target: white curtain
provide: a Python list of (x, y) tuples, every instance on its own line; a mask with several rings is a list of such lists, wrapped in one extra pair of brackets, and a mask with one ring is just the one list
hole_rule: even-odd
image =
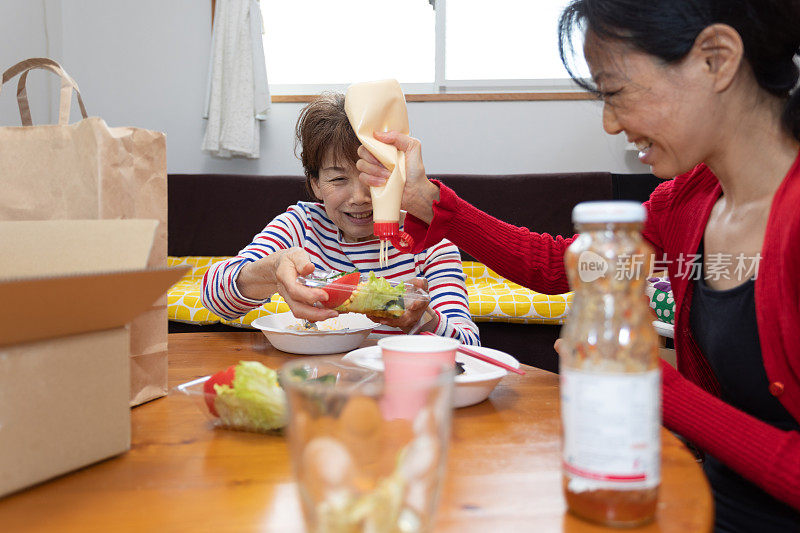
[(264, 120), (270, 105), (270, 100), (262, 38), (262, 20), (258, 0), (217, 0), (215, 9), (208, 82), (204, 115), (207, 120), (206, 130), (202, 145), (202, 150), (215, 156), (227, 158), (234, 157), (259, 158), (260, 138), (258, 120)]

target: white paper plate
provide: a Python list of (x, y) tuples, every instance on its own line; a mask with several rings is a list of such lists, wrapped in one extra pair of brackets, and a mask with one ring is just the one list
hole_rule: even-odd
[[(455, 376), (454, 407), (458, 408), (473, 405), (481, 402), (486, 399), (497, 384), (508, 373), (504, 369), (473, 358), (458, 352), (455, 361), (464, 363), (465, 373)], [(371, 346), (354, 350), (343, 358), (359, 365), (379, 371), (383, 371), (383, 365), (380, 346)], [(500, 351), (483, 347), (470, 346), (471, 349), (515, 368), (519, 368), (520, 364), (513, 356)]]
[(284, 312), (257, 318), (252, 322), (252, 326), (262, 331), (272, 345), (279, 350), (293, 354), (312, 355), (332, 354), (350, 351), (359, 346), (367, 337), (377, 325), (362, 314), (348, 313), (317, 323), (320, 328), (331, 327), (337, 329), (329, 330), (321, 329), (317, 331), (301, 331), (289, 328), (289, 326), (301, 324), (302, 320), (297, 318), (290, 312)]

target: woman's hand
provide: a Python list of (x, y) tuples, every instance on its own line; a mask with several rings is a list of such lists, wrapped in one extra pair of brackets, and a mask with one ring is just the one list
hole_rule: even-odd
[[(414, 332), (429, 331), (435, 331), (437, 323), (436, 315), (433, 311), (429, 311), (429, 300), (418, 299), (413, 301), (401, 316), (397, 318), (390, 318), (378, 317), (371, 315), (367, 315), (372, 321), (377, 322), (390, 327), (396, 327), (402, 330), (407, 334), (422, 320), (421, 327)], [(428, 288), (427, 280), (423, 278), (413, 278), (410, 283), (427, 292)]]
[(554, 345), (554, 349), (561, 358), (564, 354), (565, 355), (563, 343), (563, 339), (559, 338), (555, 341)]
[(315, 269), (305, 249), (294, 247), (276, 252), (256, 261), (248, 263), (241, 269), (237, 279), (237, 287), (244, 297), (258, 300), (267, 298), (276, 292), (282, 296), (293, 313), (296, 317), (313, 321), (319, 321), (338, 316), (337, 311), (313, 306), (316, 302), (328, 300), (328, 295), (324, 290), (307, 287), (297, 282), (296, 277), (311, 274)]
[[(426, 176), (421, 154), (421, 144), (419, 140), (399, 132), (391, 131), (389, 132), (374, 132), (374, 136), (377, 140), (395, 147), (405, 153), (406, 173), (406, 182), (401, 205), (403, 209), (425, 222), (430, 223), (433, 218), (433, 203), (439, 200), (439, 190), (437, 186), (430, 182)], [(359, 159), (355, 166), (360, 171), (359, 178), (365, 185), (379, 187), (385, 185), (390, 173), (363, 145), (358, 148)]]

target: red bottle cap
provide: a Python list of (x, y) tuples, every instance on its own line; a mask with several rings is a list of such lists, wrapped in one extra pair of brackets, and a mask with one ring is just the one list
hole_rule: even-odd
[(381, 240), (389, 240), (395, 248), (402, 252), (409, 252), (413, 249), (414, 242), (413, 238), (405, 232), (399, 230), (399, 222), (374, 222), (374, 234)]
[(392, 237), (395, 237), (399, 235), (399, 222), (374, 222), (374, 234), (382, 240), (387, 240)]

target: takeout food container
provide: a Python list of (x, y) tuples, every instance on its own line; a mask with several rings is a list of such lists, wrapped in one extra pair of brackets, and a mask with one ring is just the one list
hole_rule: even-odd
[(320, 302), (324, 306), (342, 312), (354, 312), (389, 318), (398, 318), (415, 302), (428, 302), (430, 298), (428, 292), (408, 282), (396, 282), (382, 278), (371, 272), (338, 273), (316, 271), (310, 275), (297, 278), (298, 282), (306, 286), (325, 290), (329, 297), (328, 302)]
[(178, 385), (172, 391), (180, 395), (184, 395), (194, 403), (203, 413), (212, 426), (227, 429), (268, 434), (281, 434), (284, 428), (268, 429), (264, 429), (255, 424), (251, 424), (245, 416), (239, 417), (223, 418), (215, 416), (209, 411), (208, 401), (213, 401), (213, 395), (207, 394), (204, 390), (204, 385), (212, 377), (209, 375)]
[(126, 451), (130, 446), (130, 351), (129, 330), (126, 324), (153, 304), (185, 272), (187, 268), (145, 269), (158, 222), (154, 220), (58, 220), (0, 222), (0, 407), (0, 496)]
[(262, 331), (270, 343), (279, 350), (289, 353), (307, 355), (316, 355), (342, 353), (355, 349), (365, 340), (377, 325), (362, 314), (351, 313), (343, 314), (333, 318), (315, 323), (318, 330), (303, 328), (303, 320), (296, 318), (290, 311), (261, 317), (251, 322), (252, 326)]

